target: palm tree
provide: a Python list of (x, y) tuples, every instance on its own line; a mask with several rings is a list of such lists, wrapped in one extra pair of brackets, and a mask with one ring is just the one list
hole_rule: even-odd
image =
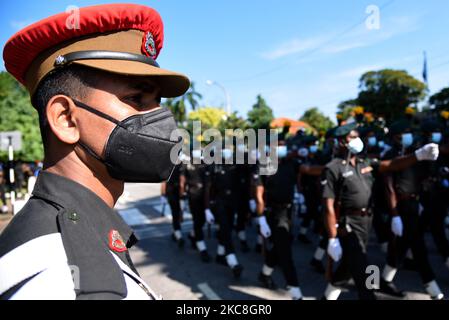
[(187, 104), (189, 104), (191, 109), (195, 111), (199, 103), (198, 99), (202, 99), (202, 95), (196, 91), (194, 82), (192, 82), (189, 89), (183, 96), (176, 98), (168, 98), (164, 104), (168, 108), (173, 112), (175, 119), (179, 124), (183, 124), (185, 122), (186, 118)]

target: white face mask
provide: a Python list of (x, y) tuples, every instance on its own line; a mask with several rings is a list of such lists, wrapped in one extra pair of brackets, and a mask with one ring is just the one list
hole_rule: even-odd
[(358, 154), (363, 151), (364, 148), (364, 144), (362, 140), (358, 137), (358, 138), (351, 140), (348, 144), (348, 150), (353, 154)]

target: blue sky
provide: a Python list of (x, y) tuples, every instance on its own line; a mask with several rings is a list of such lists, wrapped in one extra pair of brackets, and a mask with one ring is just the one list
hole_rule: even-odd
[[(165, 41), (164, 48), (158, 60), (162, 67), (183, 72), (193, 80), (204, 97), (202, 105), (215, 106), (225, 106), (224, 93), (216, 86), (205, 85), (208, 78), (221, 84), (229, 91), (233, 109), (245, 116), (260, 92), (278, 117), (283, 116), (299, 118), (308, 107), (316, 106), (334, 119), (337, 103), (355, 97), (358, 91), (358, 79), (364, 71), (386, 68), (404, 69), (421, 79), (423, 64), (423, 50), (428, 53), (430, 93), (434, 93), (449, 85), (449, 43), (448, 39), (449, 23), (449, 0), (342, 0), (338, 1), (326, 0), (216, 0), (212, 1), (200, 0), (185, 1), (177, 0), (134, 1), (154, 8), (160, 12), (165, 24)], [(53, 14), (65, 11), (68, 5), (84, 6), (115, 1), (61, 0), (17, 1), (0, 1), (0, 42), (2, 46), (20, 28)], [(368, 29), (365, 21), (371, 17), (366, 11), (369, 5), (376, 5), (380, 10), (380, 29)], [(4, 70), (3, 61), (0, 68)]]

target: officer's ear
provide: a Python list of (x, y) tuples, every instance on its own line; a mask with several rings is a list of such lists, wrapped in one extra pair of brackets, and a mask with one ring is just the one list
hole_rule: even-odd
[(74, 115), (76, 108), (73, 102), (69, 97), (62, 95), (56, 95), (51, 98), (48, 103), (46, 109), (46, 114), (48, 123), (53, 133), (60, 141), (71, 145), (75, 144), (79, 141), (80, 137), (79, 129), (77, 125), (76, 119)]

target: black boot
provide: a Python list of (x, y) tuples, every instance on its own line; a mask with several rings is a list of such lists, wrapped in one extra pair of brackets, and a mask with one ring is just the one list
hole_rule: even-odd
[(260, 253), (262, 253), (262, 245), (260, 244), (256, 244), (255, 248), (255, 252)]
[(195, 237), (193, 237), (189, 232), (188, 237), (188, 238), (190, 241), (192, 249), (197, 250), (196, 241)]
[(276, 289), (277, 286), (275, 284), (272, 277), (270, 276), (265, 275), (261, 272), (260, 271), (258, 278), (259, 282), (266, 288), (272, 290)]
[(241, 274), (243, 270), (243, 266), (240, 265), (240, 264), (236, 264), (238, 265), (235, 265), (232, 269), (233, 274), (235, 279), (239, 279), (241, 276)]
[(403, 291), (398, 289), (393, 282), (387, 282), (386, 280), (382, 279), (381, 278), (379, 292), (392, 296), (400, 298), (404, 298), (406, 296), (404, 292)]

